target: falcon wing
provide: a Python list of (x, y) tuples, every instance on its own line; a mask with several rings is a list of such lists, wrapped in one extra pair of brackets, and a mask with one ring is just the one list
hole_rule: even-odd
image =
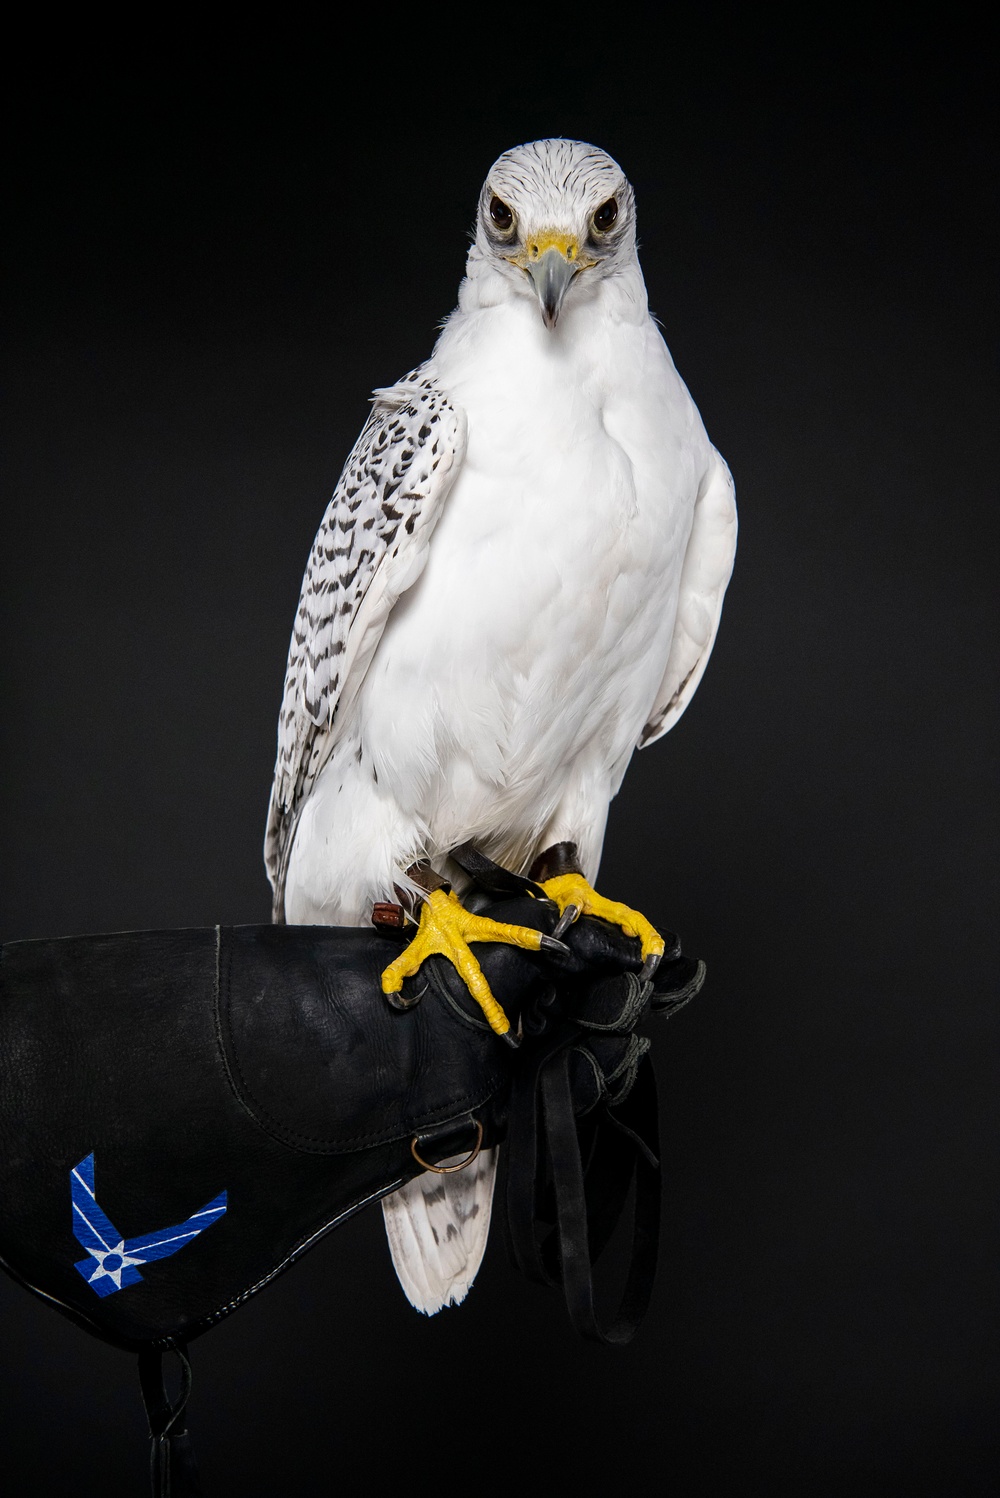
[(299, 812), (336, 742), (371, 661), (392, 607), (424, 570), (430, 537), (465, 453), (465, 414), (451, 404), (423, 365), (391, 388), (375, 391), (373, 410), (346, 464), (315, 539), (306, 569), (290, 645), (278, 731), (278, 750), (265, 839), (265, 862), (274, 893), (273, 918), (283, 921), (285, 875)]
[(713, 461), (701, 484), (695, 506), (693, 524), (682, 568), (675, 625), (665, 674), (648, 721), (639, 739), (640, 748), (652, 743), (673, 727), (693, 697), (711, 654), (719, 624), (725, 591), (732, 571), (737, 539), (737, 516), (733, 481), (723, 458), (713, 449)]

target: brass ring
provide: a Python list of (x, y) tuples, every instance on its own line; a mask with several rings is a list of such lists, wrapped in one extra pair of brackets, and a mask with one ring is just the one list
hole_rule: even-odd
[(414, 1158), (425, 1170), (439, 1174), (447, 1174), (460, 1172), (475, 1161), (481, 1151), (483, 1139), (483, 1126), (480, 1120), (473, 1119), (477, 1129), (477, 1140), (470, 1154), (459, 1163), (447, 1166), (433, 1165), (424, 1160), (417, 1150), (417, 1136), (411, 1142), (411, 1152)]

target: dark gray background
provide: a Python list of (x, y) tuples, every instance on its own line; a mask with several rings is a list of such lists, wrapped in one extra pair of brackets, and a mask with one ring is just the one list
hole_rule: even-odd
[[(0, 938), (268, 919), (260, 850), (288, 634), (308, 546), (374, 387), (424, 358), (454, 300), (481, 178), (501, 149), (544, 134), (580, 135), (612, 151), (635, 182), (650, 304), (737, 484), (742, 540), (715, 656), (693, 707), (670, 738), (635, 760), (612, 814), (601, 886), (673, 927), (710, 966), (705, 994), (655, 1041), (665, 1126), (666, 1243), (653, 1312), (634, 1346), (615, 1354), (577, 1343), (557, 1300), (512, 1275), (496, 1237), (467, 1306), (425, 1322), (407, 1308), (391, 1272), (378, 1212), (357, 1221), (196, 1347), (192, 1424), (209, 1494), (393, 1493), (418, 1481), (481, 1494), (591, 1492), (647, 1481), (675, 1494), (986, 1494), (994, 1468), (996, 1120), (995, 658), (988, 656), (996, 559), (989, 205), (985, 189), (986, 45), (950, 11), (921, 31), (873, 13), (855, 34), (819, 10), (801, 32), (704, 13), (696, 24), (613, 6), (599, 35), (577, 13), (482, 11), (482, 47), (459, 42), (465, 27), (412, 12), (382, 31), (378, 61), (328, 36), (84, 36), (56, 62), (46, 41), (10, 65), (8, 124), (3, 744)], [(3, 1282), (0, 1466), (34, 1492), (143, 1492), (144, 1428), (132, 1363)]]

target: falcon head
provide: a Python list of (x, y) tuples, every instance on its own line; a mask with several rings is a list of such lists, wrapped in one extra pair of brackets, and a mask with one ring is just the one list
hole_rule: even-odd
[(516, 147), (502, 154), (491, 169), (481, 192), (474, 251), (523, 295), (536, 297), (546, 327), (553, 330), (570, 287), (581, 290), (635, 262), (635, 211), (633, 190), (617, 163), (602, 150), (583, 142), (548, 138)]

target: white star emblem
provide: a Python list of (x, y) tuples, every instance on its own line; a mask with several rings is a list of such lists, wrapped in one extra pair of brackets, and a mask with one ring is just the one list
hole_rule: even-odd
[(121, 1276), (124, 1269), (131, 1266), (144, 1264), (146, 1259), (129, 1255), (125, 1250), (124, 1239), (120, 1239), (117, 1245), (108, 1250), (91, 1250), (93, 1256), (97, 1262), (95, 1270), (89, 1277), (89, 1284), (103, 1277), (109, 1277), (119, 1291), (122, 1287)]

